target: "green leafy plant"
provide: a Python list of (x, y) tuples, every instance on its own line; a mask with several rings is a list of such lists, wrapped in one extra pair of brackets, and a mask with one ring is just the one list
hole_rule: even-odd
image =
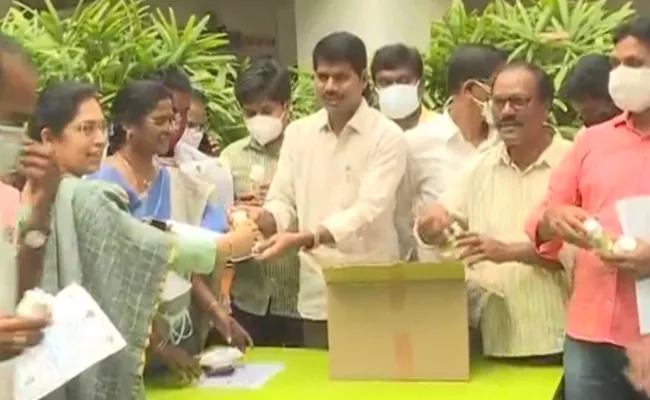
[[(447, 99), (445, 76), (446, 65), (452, 53), (457, 46), (464, 43), (489, 43), (509, 51), (511, 59), (523, 59), (537, 63), (553, 78), (556, 89), (560, 88), (568, 72), (573, 68), (580, 57), (590, 53), (607, 54), (612, 50), (611, 32), (619, 25), (635, 14), (630, 1), (615, 11), (606, 6), (606, 0), (552, 0), (522, 1), (494, 0), (481, 12), (466, 10), (461, 0), (454, 0), (448, 12), (441, 21), (432, 23), (430, 48), (426, 60), (426, 73), (428, 92), (427, 100), (432, 107), (441, 108)], [(571, 125), (575, 120), (563, 102), (558, 98), (554, 104), (553, 121), (559, 125)]]
[(317, 111), (320, 106), (320, 104), (317, 98), (314, 86), (314, 76), (312, 73), (301, 71), (294, 71), (293, 87), (291, 111), (292, 119), (301, 118)]
[(45, 0), (44, 10), (38, 10), (16, 2), (2, 21), (2, 30), (20, 40), (31, 54), (39, 69), (41, 86), (57, 81), (72, 79), (90, 81), (99, 87), (102, 103), (108, 105), (119, 88), (129, 79), (143, 77), (158, 68), (173, 65), (183, 66), (190, 74), (195, 84), (208, 95), (212, 128), (229, 141), (241, 135), (241, 113), (232, 93), (232, 86), (237, 66), (235, 57), (226, 52), (228, 41), (225, 34), (206, 32), (209, 16), (201, 18), (190, 16), (184, 26), (180, 26), (172, 9), (166, 13), (149, 7), (144, 0), (98, 0), (89, 4), (79, 3), (71, 13), (64, 15), (55, 8), (51, 0)]
[[(181, 65), (191, 74), (194, 84), (208, 95), (212, 129), (229, 142), (244, 134), (240, 108), (234, 97), (233, 82), (240, 68), (234, 56), (227, 53), (228, 40), (225, 34), (207, 32), (208, 17), (191, 16), (184, 26), (180, 26), (173, 11), (163, 12), (149, 7), (144, 0), (98, 0), (89, 4), (79, 3), (71, 13), (64, 15), (57, 11), (51, 0), (45, 0), (44, 6), (37, 9), (15, 2), (2, 22), (2, 30), (22, 41), (34, 58), (41, 74), (41, 84), (68, 79), (82, 79), (96, 83), (100, 89), (103, 103), (108, 104), (127, 79), (143, 77), (156, 68), (172, 65)], [(447, 63), (456, 46), (466, 43), (489, 43), (508, 50), (513, 58), (522, 58), (538, 63), (553, 77), (556, 88), (560, 87), (568, 72), (582, 55), (593, 53), (608, 54), (612, 49), (611, 32), (618, 25), (634, 14), (630, 2), (615, 11), (606, 7), (606, 0), (493, 0), (482, 12), (466, 10), (462, 0), (454, 0), (445, 16), (431, 25), (431, 45), (425, 57), (426, 105), (440, 110), (448, 99), (445, 76)], [(293, 82), (292, 117), (297, 118), (310, 114), (320, 107), (314, 91), (312, 73), (298, 71)], [(575, 118), (559, 98), (553, 109), (553, 121), (565, 132), (574, 132)]]

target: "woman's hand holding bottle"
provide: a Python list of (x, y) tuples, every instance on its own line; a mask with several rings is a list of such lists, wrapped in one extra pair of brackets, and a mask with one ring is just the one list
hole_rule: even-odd
[(220, 241), (220, 249), (223, 249), (224, 244), (227, 249), (228, 249), (229, 257), (234, 259), (244, 257), (250, 255), (259, 235), (259, 230), (256, 224), (249, 219), (234, 222), (232, 226), (232, 230)]

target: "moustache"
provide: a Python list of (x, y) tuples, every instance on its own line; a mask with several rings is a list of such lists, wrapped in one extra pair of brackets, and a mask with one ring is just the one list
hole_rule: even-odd
[(516, 119), (512, 118), (507, 118), (509, 119), (504, 119), (500, 121), (497, 123), (497, 127), (503, 127), (518, 126), (522, 126), (522, 123)]

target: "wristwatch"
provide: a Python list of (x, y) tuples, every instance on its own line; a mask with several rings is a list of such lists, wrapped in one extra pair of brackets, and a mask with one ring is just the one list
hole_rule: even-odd
[(20, 244), (24, 245), (31, 249), (38, 250), (45, 246), (47, 242), (49, 235), (48, 233), (38, 230), (28, 230), (21, 236)]

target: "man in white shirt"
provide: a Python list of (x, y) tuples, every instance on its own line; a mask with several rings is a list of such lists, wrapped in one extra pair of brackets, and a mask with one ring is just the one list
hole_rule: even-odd
[[(469, 44), (457, 47), (450, 60), (447, 72), (447, 82), (448, 90), (451, 95), (451, 103), (442, 115), (413, 129), (406, 137), (409, 148), (408, 178), (409, 190), (413, 205), (413, 209), (416, 217), (430, 204), (436, 202), (446, 186), (451, 185), (458, 171), (469, 167), (474, 156), (491, 148), (499, 142), (498, 134), (494, 128), (489, 105), (490, 88), (488, 83), (493, 74), (507, 62), (508, 54), (501, 50), (485, 44)], [(427, 249), (419, 247), (417, 256), (423, 261), (428, 261)]]
[[(44, 145), (32, 143), (22, 146), (24, 129), (36, 103), (37, 95), (37, 72), (24, 49), (10, 37), (0, 33), (0, 176), (9, 175), (14, 171), (19, 160), (25, 175), (34, 182), (34, 205), (30, 215), (25, 222), (30, 239), (35, 239), (40, 232), (42, 237), (46, 237), (43, 233), (49, 225), (49, 212), (58, 184), (58, 176), (50, 151)], [(42, 254), (29, 249), (30, 240), (22, 237), (18, 257), (17, 269), (15, 251), (8, 236), (3, 233), (0, 237), (0, 281), (3, 286), (0, 289), (0, 389), (0, 400), (13, 400), (14, 375), (12, 362), (8, 360), (20, 354), (27, 347), (37, 344), (42, 336), (41, 330), (46, 325), (47, 321), (12, 316), (15, 311), (16, 301), (24, 288), (22, 283), (32, 278), (30, 269), (34, 262), (42, 262)]]
[[(399, 126), (368, 105), (362, 94), (366, 85), (365, 71), (367, 64), (366, 48), (361, 38), (346, 32), (335, 32), (321, 39), (314, 48), (313, 57), (317, 92), (325, 108), (290, 124), (285, 131), (285, 137), (277, 168), (262, 211), (257, 214), (256, 219), (261, 231), (270, 239), (261, 246), (261, 260), (276, 257), (291, 249), (300, 249), (301, 265), (298, 310), (304, 319), (304, 341), (306, 347), (325, 348), (327, 344), (327, 319), (325, 289), (322, 268), (327, 266), (354, 263), (387, 262), (399, 259), (399, 249), (394, 219), (396, 189), (405, 172), (407, 153), (405, 136)], [(297, 223), (297, 232), (288, 232)]]

